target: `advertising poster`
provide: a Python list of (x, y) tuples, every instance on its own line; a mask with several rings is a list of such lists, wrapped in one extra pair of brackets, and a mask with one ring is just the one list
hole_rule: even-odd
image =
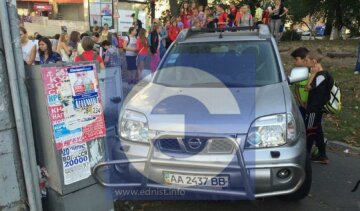
[(101, 10), (100, 8), (100, 4), (95, 3), (91, 3), (89, 6), (89, 11), (90, 9), (89, 14), (92, 15), (100, 15)]
[(87, 178), (91, 175), (88, 148), (86, 144), (76, 144), (69, 147), (63, 148), (62, 151), (62, 157), (64, 180), (64, 185), (68, 185)]
[(120, 32), (128, 32), (128, 31), (131, 26), (133, 26), (133, 18), (130, 16), (134, 13), (136, 13), (132, 10), (119, 10), (118, 27)]
[(107, 23), (109, 27), (112, 27), (113, 23), (112, 25), (112, 17), (110, 16), (102, 16), (102, 19), (101, 26), (104, 26), (105, 23)]
[(89, 64), (85, 65), (46, 67), (42, 67), (42, 77), (44, 84), (44, 89), (47, 102), (49, 118), (52, 125), (53, 134), (57, 150), (62, 149), (73, 144), (84, 143), (91, 140), (105, 136), (105, 126), (102, 106), (101, 105), (101, 98), (98, 86), (98, 81), (95, 64)]
[(86, 66), (84, 67), (68, 68), (68, 73), (71, 86), (75, 109), (77, 109), (83, 107), (93, 106), (93, 105), (97, 104), (98, 100), (98, 91), (96, 87), (95, 86), (96, 81), (93, 66)]
[(105, 23), (109, 25), (110, 28), (113, 28), (113, 1), (111, 0), (89, 0), (89, 19), (90, 25), (91, 27), (96, 26), (104, 26)]
[[(118, 27), (120, 32), (128, 32), (129, 29), (132, 25), (133, 27), (133, 19), (131, 16), (131, 15), (136, 12), (133, 10), (118, 10), (119, 15), (118, 22)], [(143, 28), (146, 28), (146, 14), (144, 11), (140, 11), (138, 15), (138, 19), (143, 22)]]
[(112, 5), (110, 4), (101, 4), (101, 15), (106, 16), (112, 16)]

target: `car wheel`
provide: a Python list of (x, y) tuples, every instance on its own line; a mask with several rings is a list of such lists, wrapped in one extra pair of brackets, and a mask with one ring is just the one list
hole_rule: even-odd
[(288, 195), (281, 196), (281, 199), (289, 201), (298, 201), (303, 199), (308, 196), (308, 195), (310, 191), (312, 180), (312, 174), (311, 161), (309, 157), (309, 155), (307, 155), (305, 170), (305, 175), (306, 173), (305, 180), (299, 189), (293, 193), (292, 193)]

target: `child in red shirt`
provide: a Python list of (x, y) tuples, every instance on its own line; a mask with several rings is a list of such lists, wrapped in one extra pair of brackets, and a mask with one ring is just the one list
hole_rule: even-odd
[(177, 37), (180, 32), (180, 28), (177, 25), (176, 21), (172, 20), (172, 22), (170, 26), (169, 27), (168, 33), (169, 39), (171, 43), (176, 40)]
[(146, 30), (142, 28), (139, 31), (138, 37), (136, 43), (136, 48), (138, 52), (137, 64), (138, 70), (137, 80), (140, 80), (141, 77), (144, 69), (145, 68), (145, 64), (148, 58), (148, 40), (146, 36)]
[(105, 69), (105, 66), (103, 61), (102, 58), (93, 51), (94, 45), (95, 44), (93, 40), (89, 37), (84, 37), (81, 43), (82, 47), (83, 47), (84, 51), (81, 55), (76, 56), (74, 61), (77, 62), (86, 61), (90, 61), (97, 60), (101, 69)]
[(217, 26), (218, 24), (218, 28), (224, 28), (227, 24), (227, 16), (228, 16), (224, 9), (224, 5), (220, 4), (218, 5), (217, 6), (217, 11), (219, 12), (218, 21)]

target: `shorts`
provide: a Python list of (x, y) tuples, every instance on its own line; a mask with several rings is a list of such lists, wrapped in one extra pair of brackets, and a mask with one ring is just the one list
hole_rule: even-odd
[(146, 63), (148, 59), (148, 55), (138, 55), (137, 58), (137, 62), (145, 62)]
[(126, 56), (127, 68), (128, 71), (137, 70), (136, 60), (137, 56)]

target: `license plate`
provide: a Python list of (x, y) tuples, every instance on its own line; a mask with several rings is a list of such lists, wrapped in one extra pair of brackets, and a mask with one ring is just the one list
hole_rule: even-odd
[(164, 183), (168, 185), (191, 186), (201, 187), (208, 188), (227, 188), (229, 184), (229, 176), (225, 175), (213, 176), (215, 175), (189, 175), (181, 173), (165, 172), (163, 172), (164, 179)]

